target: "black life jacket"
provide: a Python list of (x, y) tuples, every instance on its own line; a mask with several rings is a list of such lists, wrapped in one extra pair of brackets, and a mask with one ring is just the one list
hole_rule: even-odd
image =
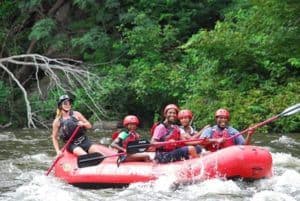
[[(60, 138), (65, 142), (71, 137), (73, 133), (77, 126), (78, 119), (76, 119), (72, 110), (70, 112), (70, 117), (66, 119), (60, 118)], [(79, 138), (85, 134), (85, 129), (81, 127), (78, 131), (74, 139), (75, 140)]]

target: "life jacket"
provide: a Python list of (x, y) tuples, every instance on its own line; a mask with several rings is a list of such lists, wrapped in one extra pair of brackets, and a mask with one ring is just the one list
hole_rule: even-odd
[(121, 132), (121, 130), (116, 130), (118, 131), (113, 132), (111, 136), (112, 140), (115, 140)]
[(213, 133), (211, 138), (217, 139), (218, 138), (223, 138), (227, 139), (224, 143), (220, 144), (211, 144), (206, 147), (209, 151), (215, 151), (219, 149), (220, 149), (234, 145), (235, 145), (234, 140), (235, 139), (228, 139), (232, 136), (229, 133), (227, 128), (226, 128), (221, 131), (218, 129), (213, 127), (212, 131)]
[[(176, 141), (180, 140), (180, 131), (178, 126), (175, 126), (171, 128), (167, 128), (165, 124), (164, 123), (160, 123), (163, 124), (166, 129), (167, 129), (167, 133), (160, 139), (158, 140), (161, 142), (166, 142), (172, 140)], [(171, 144), (171, 143), (163, 146), (158, 149), (160, 151), (164, 151), (168, 152), (173, 150), (184, 145), (176, 143)]]
[[(125, 139), (118, 145), (121, 146), (126, 149), (129, 142), (132, 142), (140, 139), (140, 135), (136, 132), (134, 131), (128, 132), (130, 131), (126, 130), (122, 132), (130, 133), (129, 134), (126, 139)], [(123, 131), (119, 132), (120, 133)]]
[[(70, 113), (70, 117), (66, 119), (62, 118), (62, 117), (59, 119), (60, 123), (60, 133), (59, 137), (65, 142), (71, 137), (73, 133), (77, 126), (77, 123), (78, 121), (74, 115), (74, 113), (71, 109)], [(85, 134), (84, 129), (81, 127), (77, 132), (76, 137), (75, 135), (74, 141), (79, 138)]]
[(195, 135), (196, 132), (192, 126), (189, 126), (190, 130), (190, 132), (186, 132), (186, 131), (183, 126), (180, 126), (179, 128), (181, 133), (186, 133), (190, 135), (191, 136)]
[(150, 136), (152, 137), (154, 133), (155, 128), (161, 123), (163, 122), (155, 122), (150, 129)]

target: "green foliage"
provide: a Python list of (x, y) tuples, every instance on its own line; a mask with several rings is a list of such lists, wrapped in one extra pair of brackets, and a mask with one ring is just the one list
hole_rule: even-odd
[(27, 11), (31, 9), (33, 9), (41, 4), (42, 0), (28, 0), (26, 1), (20, 1), (18, 5), (19, 8), (22, 9), (27, 10)]
[[(245, 128), (250, 125), (261, 121), (272, 115), (276, 114), (286, 107), (299, 102), (299, 91), (293, 87), (297, 84), (296, 78), (299, 76), (299, 71), (297, 71), (299, 54), (299, 22), (295, 21), (299, 8), (280, 1), (264, 2), (259, 1), (252, 4), (248, 2), (238, 9), (229, 10), (227, 14), (224, 22), (217, 23), (214, 30), (209, 31), (200, 29), (199, 33), (191, 37), (189, 41), (181, 47), (186, 51), (185, 61), (190, 69), (195, 69), (194, 75), (189, 75), (193, 83), (198, 83), (188, 94), (194, 94), (184, 101), (186, 105), (196, 109), (197, 113), (202, 119), (197, 120), (198, 124), (203, 125), (213, 122), (212, 114), (207, 118), (208, 113), (213, 114), (215, 110), (221, 107), (228, 108), (232, 113), (232, 124), (236, 125), (240, 128)], [(290, 120), (282, 120), (271, 125), (269, 129), (275, 131), (283, 130), (286, 131), (296, 131), (296, 121), (289, 121), (292, 123), (285, 123)], [(200, 108), (205, 104), (205, 109)]]
[[(6, 1), (0, 4), (0, 17), (2, 28), (0, 32), (0, 41), (3, 41), (5, 54), (9, 55), (26, 52), (32, 39), (39, 40), (33, 51), (42, 54), (52, 52), (59, 56), (81, 59), (93, 64), (90, 70), (102, 78), (88, 85), (95, 90), (90, 95), (106, 109), (108, 113), (101, 114), (101, 118), (118, 119), (129, 113), (138, 114), (142, 120), (150, 121), (159, 115), (162, 107), (169, 103), (177, 103), (182, 107), (192, 109), (196, 115), (194, 122), (199, 128), (209, 123), (214, 124), (213, 112), (220, 107), (228, 108), (232, 115), (231, 123), (241, 130), (252, 124), (262, 121), (299, 101), (300, 33), (299, 17), (300, 2), (292, 0), (256, 1), (239, 0), (223, 1), (215, 0), (193, 1), (184, 0), (164, 1), (152, 0), (126, 1), (110, 0), (99, 1), (91, 0), (73, 0), (69, 11), (65, 13), (68, 17), (62, 20), (56, 14), (50, 18), (47, 13), (54, 1), (22, 0), (16, 4)], [(260, 132), (274, 131), (299, 132), (299, 115), (275, 121)], [(77, 101), (74, 106), (77, 110), (84, 111), (85, 115), (95, 119), (88, 96), (83, 89), (79, 88), (73, 91)], [(51, 118), (54, 101), (61, 93), (55, 90), (49, 92), (48, 99), (41, 104), (33, 95), (34, 108), (40, 110), (45, 118)]]
[(13, 16), (14, 12), (16, 12), (17, 9), (16, 8), (14, 5), (14, 2), (10, 0), (5, 0), (1, 2), (0, 9), (0, 17), (1, 21), (7, 20), (11, 20), (11, 16)]
[(300, 58), (290, 58), (288, 61), (292, 66), (296, 68), (300, 68)]
[(9, 90), (8, 88), (3, 81), (0, 81), (0, 103), (2, 104), (6, 104), (7, 102), (7, 98), (9, 95)]
[(4, 124), (10, 121), (11, 112), (10, 109), (10, 104), (9, 99), (12, 93), (11, 89), (1, 80), (0, 83), (0, 112), (1, 110), (0, 117), (0, 124)]
[(77, 6), (82, 9), (86, 9), (92, 7), (94, 4), (95, 6), (95, 0), (73, 0), (73, 4)]
[(160, 37), (161, 31), (160, 26), (147, 17), (144, 13), (143, 13), (136, 15), (134, 22), (135, 27), (131, 30), (125, 30), (125, 34), (126, 40), (128, 40), (129, 49), (128, 54), (143, 57), (149, 57), (148, 53), (149, 54), (155, 54), (162, 46), (162, 38)]
[(104, 50), (108, 48), (110, 48), (111, 42), (111, 40), (108, 35), (104, 32), (99, 27), (95, 27), (90, 30), (81, 37), (76, 38), (72, 39), (72, 44), (73, 48), (80, 47), (80, 53), (85, 55), (84, 56), (85, 60), (93, 60), (97, 59), (104, 60), (106, 59), (106, 54), (107, 54)]
[(1, 111), (0, 120), (0, 124), (6, 123), (8, 120), (9, 116), (7, 116), (9, 108), (8, 105), (9, 104), (8, 99), (10, 93), (8, 88), (3, 81), (0, 81), (0, 105)]
[(41, 20), (40, 20), (37, 22), (35, 24), (32, 29), (31, 33), (29, 35), (29, 39), (32, 40), (34, 39), (35, 40), (45, 39), (50, 37), (52, 32), (56, 25), (54, 20), (50, 18), (46, 18)]
[[(37, 111), (38, 112), (38, 116), (40, 117), (42, 121), (48, 120), (48, 122), (52, 122), (56, 114), (57, 102), (58, 97), (64, 93), (60, 93), (56, 91), (51, 90), (51, 92), (50, 90), (47, 97), (46, 97), (41, 100), (40, 95), (37, 93), (32, 93), (30, 97), (30, 101), (31, 105), (33, 111)], [(42, 125), (37, 125), (40, 126)]]

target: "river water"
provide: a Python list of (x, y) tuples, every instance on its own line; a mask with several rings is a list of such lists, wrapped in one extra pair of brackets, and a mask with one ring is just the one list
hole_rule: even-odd
[[(253, 182), (238, 180), (231, 180), (213, 179), (194, 184), (176, 187), (176, 189), (172, 188), (172, 182), (167, 178), (161, 178), (154, 182), (133, 184), (126, 188), (114, 189), (110, 188), (93, 190), (81, 189), (65, 183), (56, 178), (51, 175), (45, 176), (46, 171), (52, 163), (55, 155), (50, 136), (50, 131), (34, 129), (22, 129), (24, 130), (0, 131), (0, 201), (54, 201), (58, 200), (71, 201), (94, 201), (98, 200), (139, 201), (186, 200), (209, 201), (228, 200), (238, 201), (242, 200), (257, 201), (300, 201), (300, 134), (261, 134), (258, 132), (254, 134), (252, 143), (261, 146), (266, 147), (272, 152), (274, 171), (274, 175), (272, 178), (259, 180)], [(95, 142), (108, 143), (107, 134), (93, 132), (89, 134), (91, 139)]]

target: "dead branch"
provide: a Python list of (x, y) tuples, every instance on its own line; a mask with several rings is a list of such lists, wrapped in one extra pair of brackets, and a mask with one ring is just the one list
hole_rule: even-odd
[(0, 128), (3, 129), (10, 127), (12, 124), (13, 123), (9, 122), (3, 125), (0, 125)]
[[(27, 125), (30, 129), (30, 127), (36, 128), (35, 122), (41, 125), (46, 125), (38, 120), (40, 119), (37, 115), (37, 113), (33, 112), (31, 106), (27, 91), (13, 73), (6, 67), (10, 64), (14, 64), (14, 66), (20, 67), (26, 66), (29, 68), (35, 67), (35, 77), (37, 84), (37, 90), (41, 98), (43, 93), (40, 87), (39, 71), (43, 71), (44, 75), (48, 77), (49, 81), (50, 81), (48, 87), (53, 89), (56, 88), (62, 91), (66, 92), (71, 93), (77, 88), (82, 88), (92, 104), (87, 106), (94, 114), (99, 121), (100, 119), (98, 114), (105, 115), (103, 108), (97, 103), (91, 95), (95, 91), (89, 85), (100, 78), (96, 75), (90, 72), (82, 66), (82, 62), (78, 61), (61, 59), (53, 59), (37, 54), (24, 54), (0, 59), (0, 68), (2, 68), (17, 85), (22, 92), (26, 104), (27, 116)], [(69, 62), (72, 61), (72, 64)], [(101, 89), (101, 86), (98, 87)]]

